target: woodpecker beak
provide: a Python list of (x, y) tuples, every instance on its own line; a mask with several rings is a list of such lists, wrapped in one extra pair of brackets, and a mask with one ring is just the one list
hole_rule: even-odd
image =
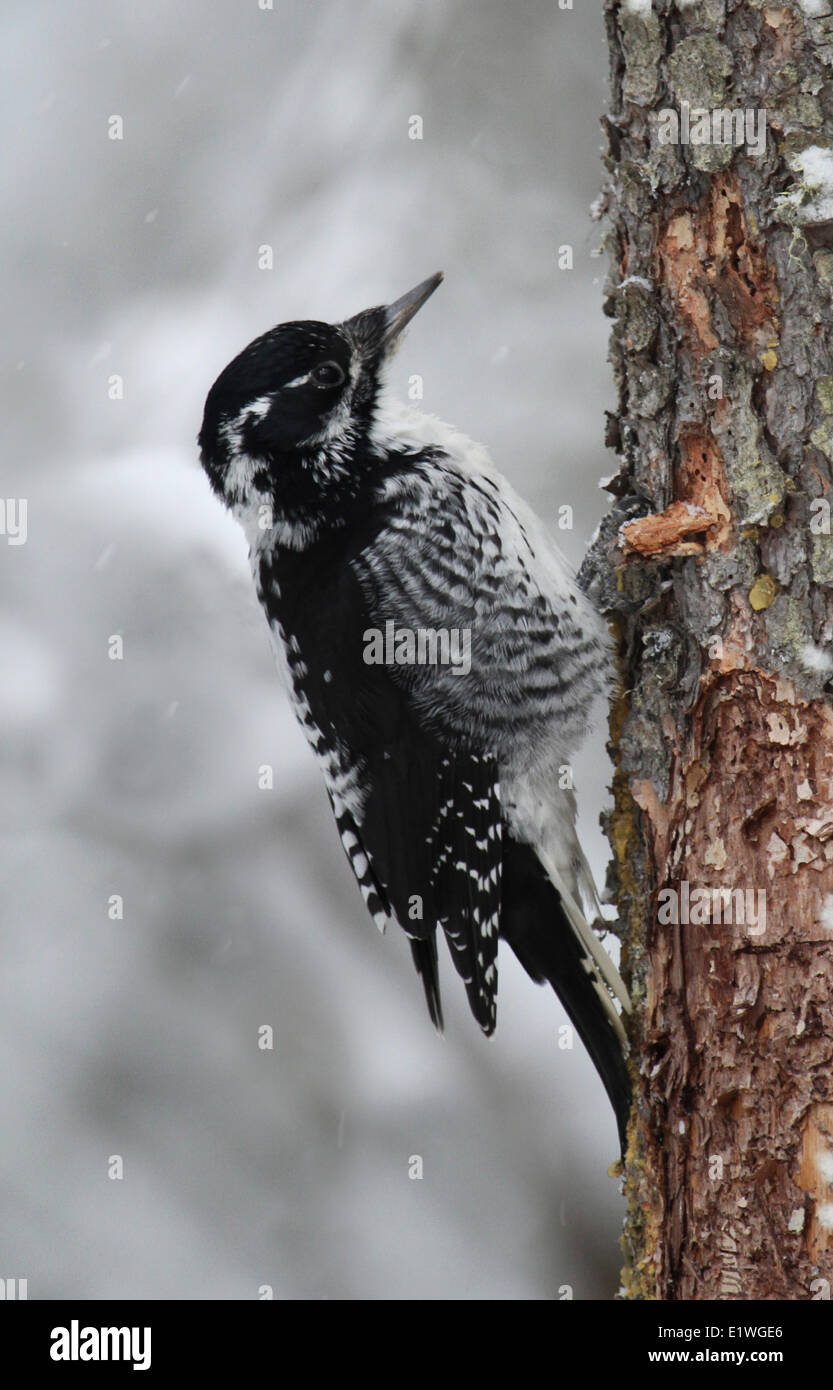
[(385, 324), (382, 340), (383, 349), (389, 349), (421, 307), (437, 288), (444, 278), (442, 272), (438, 272), (422, 282), (399, 299), (385, 308)]

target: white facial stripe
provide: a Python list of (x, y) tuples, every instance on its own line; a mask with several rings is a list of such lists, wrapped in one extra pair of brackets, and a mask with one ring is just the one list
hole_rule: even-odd
[(322, 429), (314, 433), (301, 442), (303, 446), (310, 445), (319, 445), (332, 444), (336, 449), (346, 447), (353, 442), (356, 435), (351, 423), (351, 402), (343, 399), (327, 419)]
[(306, 374), (298, 377), (289, 382), (286, 383), (282, 389), (286, 389), (303, 385), (308, 383), (311, 378), (311, 373), (307, 372)]
[(246, 496), (252, 491), (254, 474), (256, 466), (250, 458), (238, 450), (233, 454), (224, 479), (224, 490), (228, 498), (238, 500)]
[(263, 419), (269, 412), (274, 402), (274, 398), (270, 395), (265, 395), (252, 402), (234, 418), (225, 420), (219, 431), (230, 447), (231, 451), (238, 451), (242, 443), (242, 430), (250, 419)]

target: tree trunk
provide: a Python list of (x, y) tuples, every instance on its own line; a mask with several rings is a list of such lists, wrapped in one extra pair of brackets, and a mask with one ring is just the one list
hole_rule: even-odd
[[(606, 0), (612, 79), (606, 208), (610, 218), (608, 311), (615, 320), (611, 353), (619, 399), (608, 433), (622, 468), (610, 487), (629, 516), (608, 552), (610, 606), (620, 633), (623, 683), (611, 723), (616, 796), (608, 828), (614, 855), (612, 883), (626, 937), (623, 953), (635, 999), (632, 1039), (636, 1100), (626, 1166), (625, 1289), (633, 1299), (829, 1299), (833, 1272), (833, 719), (828, 684), (833, 663), (833, 542), (829, 531), (833, 440), (833, 17), (826, 0), (779, 7), (719, 0)], [(720, 108), (743, 114), (743, 145), (718, 143)]]

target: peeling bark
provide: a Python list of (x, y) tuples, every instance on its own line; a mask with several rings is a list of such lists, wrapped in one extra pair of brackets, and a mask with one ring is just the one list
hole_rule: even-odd
[[(620, 501), (618, 535), (608, 526), (600, 587), (620, 635), (624, 684), (611, 719), (615, 803), (607, 827), (614, 855), (610, 886), (620, 908), (626, 965), (635, 1000), (632, 1061), (636, 1095), (626, 1167), (625, 1291), (629, 1297), (669, 1299), (805, 1299), (830, 1297), (833, 1274), (833, 561), (830, 512), (833, 435), (833, 16), (833, 6), (656, 0), (650, 11), (606, 0), (613, 106), (607, 118), (608, 312), (614, 321), (611, 354), (619, 400), (608, 434), (622, 464), (609, 488)], [(681, 112), (683, 102), (694, 112), (723, 108), (766, 113), (766, 146), (661, 142), (662, 111)]]

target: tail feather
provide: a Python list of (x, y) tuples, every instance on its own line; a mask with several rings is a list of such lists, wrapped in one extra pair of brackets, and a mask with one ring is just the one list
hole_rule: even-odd
[(619, 1021), (603, 983), (595, 961), (534, 850), (506, 836), (504, 843), (503, 894), (500, 932), (530, 976), (538, 982), (549, 981), (581, 1037), (605, 1087), (616, 1116), (621, 1148), (625, 1148), (625, 1132), (632, 1099)]
[(432, 935), (428, 938), (418, 939), (411, 938), (410, 944), (413, 960), (417, 971), (422, 981), (429, 1014), (434, 1025), (438, 1032), (442, 1034), (444, 1025), (440, 992), (436, 936)]

